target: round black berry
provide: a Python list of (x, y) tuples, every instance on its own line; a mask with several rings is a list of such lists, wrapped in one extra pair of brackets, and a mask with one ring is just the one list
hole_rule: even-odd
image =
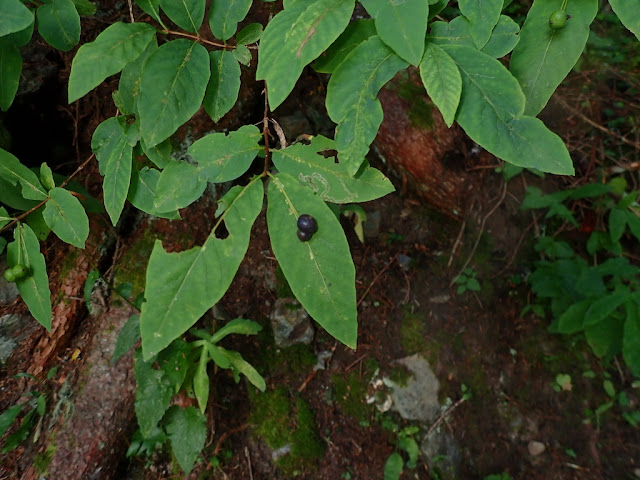
[(297, 235), (300, 241), (305, 242), (310, 240), (313, 235), (313, 233), (309, 233), (301, 230), (297, 230)]
[(300, 231), (310, 234), (312, 234), (316, 232), (318, 228), (316, 220), (310, 215), (306, 214), (303, 214), (298, 217), (297, 226)]

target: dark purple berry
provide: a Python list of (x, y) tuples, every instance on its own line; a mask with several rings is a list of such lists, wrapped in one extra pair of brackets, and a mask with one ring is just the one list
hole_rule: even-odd
[(318, 228), (316, 220), (310, 215), (306, 214), (303, 214), (298, 217), (297, 226), (300, 231), (305, 232), (312, 235), (316, 232)]
[(297, 235), (300, 241), (303, 242), (309, 241), (313, 235), (313, 233), (303, 232), (305, 231), (299, 230), (297, 231)]

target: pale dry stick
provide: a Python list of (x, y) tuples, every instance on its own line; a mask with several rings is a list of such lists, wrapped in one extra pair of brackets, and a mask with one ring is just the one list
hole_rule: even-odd
[(443, 412), (429, 428), (423, 438), (425, 439), (429, 437), (429, 436), (439, 425), (443, 421), (457, 408), (463, 403), (468, 399), (464, 396), (463, 396), (444, 412)]
[(287, 144), (286, 137), (283, 130), (277, 121), (269, 117), (269, 121), (273, 124), (280, 143), (280, 149), (283, 149), (287, 147)]
[(248, 448), (245, 445), (244, 449), (245, 457), (246, 457), (249, 470), (249, 472), (250, 480), (253, 480), (253, 478), (251, 460)]
[(623, 136), (616, 133), (597, 123), (590, 119), (585, 115), (581, 112), (568, 104), (562, 98), (558, 97), (559, 103), (581, 119), (593, 127), (611, 136), (616, 138), (626, 144), (636, 149), (636, 150), (640, 150), (640, 144), (634, 142), (627, 139)]
[(399, 256), (395, 256), (396, 259), (407, 284), (407, 291), (403, 300), (400, 304), (404, 305), (408, 303), (410, 299), (411, 285), (409, 278), (405, 270), (402, 266), (398, 257)]
[(135, 19), (134, 18), (132, 4), (131, 0), (126, 0), (128, 1), (128, 5), (130, 18), (131, 23), (135, 23)]
[(455, 275), (450, 283), (450, 288), (455, 283), (455, 279), (461, 275), (468, 266), (472, 259), (478, 246), (482, 236), (484, 232), (485, 225), (487, 220), (503, 202), (506, 195), (507, 189), (507, 184), (505, 181), (503, 184), (503, 190), (501, 195), (499, 199), (496, 203), (491, 209), (483, 218), (481, 222), (480, 229), (475, 242), (471, 251), (468, 257), (463, 266), (456, 277)]
[(447, 265), (448, 268), (450, 268), (454, 258), (456, 250), (457, 250), (461, 243), (461, 241), (466, 225), (466, 219), (464, 219), (459, 232), (454, 243), (449, 259)]

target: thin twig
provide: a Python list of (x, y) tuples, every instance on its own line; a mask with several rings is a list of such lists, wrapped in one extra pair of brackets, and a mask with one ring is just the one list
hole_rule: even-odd
[(381, 271), (377, 274), (368, 287), (362, 296), (357, 303), (357, 308), (361, 304), (364, 299), (373, 286), (378, 280), (388, 269), (391, 265), (395, 257), (389, 260), (389, 261)]
[(578, 116), (582, 120), (590, 125), (595, 128), (605, 133), (618, 139), (624, 143), (640, 151), (640, 144), (634, 142), (627, 139), (623, 136), (618, 134), (595, 122), (578, 110), (571, 106), (567, 103), (562, 98), (558, 97), (557, 100), (562, 106), (570, 111), (574, 114)]
[(212, 454), (213, 457), (217, 456), (221, 450), (222, 444), (226, 439), (229, 436), (244, 430), (250, 426), (247, 422), (239, 427), (225, 432), (220, 436)]
[(454, 404), (441, 414), (438, 418), (430, 427), (425, 434), (424, 439), (428, 438), (431, 433), (438, 427), (438, 425), (458, 407), (468, 399), (464, 395)]
[(269, 116), (268, 118), (269, 111), (268, 94), (267, 85), (265, 81), (264, 91), (265, 101), (264, 107), (263, 124), (263, 131), (265, 154), (265, 160), (263, 173), (263, 177), (268, 174), (269, 162), (270, 158), (269, 137)]
[(456, 239), (453, 246), (447, 266), (448, 268), (451, 267), (455, 253), (458, 247), (460, 246), (462, 237), (466, 226), (466, 219), (464, 219)]
[(507, 184), (505, 181), (503, 184), (503, 190), (501, 195), (499, 199), (496, 203), (487, 214), (483, 217), (477, 237), (473, 247), (467, 259), (462, 267), (459, 272), (457, 276), (454, 276), (450, 284), (451, 287), (455, 283), (455, 279), (461, 275), (468, 266), (472, 259), (475, 254), (477, 248), (484, 232), (485, 225), (487, 220), (503, 202), (506, 195), (507, 189)]
[(250, 480), (253, 480), (252, 468), (250, 456), (248, 448), (245, 445), (244, 449), (245, 457), (246, 457), (249, 470), (249, 474)]
[(134, 18), (132, 4), (131, 0), (127, 0), (128, 2), (128, 6), (129, 10), (130, 18), (131, 23), (135, 23), (135, 19)]

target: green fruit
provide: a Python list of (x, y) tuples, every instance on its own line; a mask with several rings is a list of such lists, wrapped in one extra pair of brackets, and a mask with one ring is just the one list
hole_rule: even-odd
[(28, 274), (28, 270), (25, 266), (18, 264), (13, 267), (12, 270), (16, 280), (18, 280), (24, 278), (29, 275)]
[(12, 268), (8, 268), (4, 273), (4, 277), (6, 281), (11, 283), (16, 281), (16, 277), (14, 272)]
[(555, 30), (564, 28), (569, 17), (564, 10), (555, 10), (549, 18), (549, 24), (550, 28)]

